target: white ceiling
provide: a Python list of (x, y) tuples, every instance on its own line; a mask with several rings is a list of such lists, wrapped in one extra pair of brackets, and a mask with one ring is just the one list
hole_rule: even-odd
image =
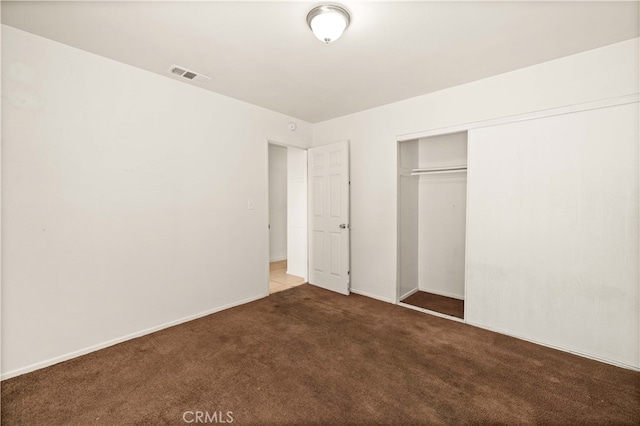
[(165, 72), (173, 63), (213, 77), (203, 88), (290, 115), (313, 123), (412, 97), (635, 37), (639, 34), (639, 2), (455, 2), (364, 2), (340, 1), (352, 14), (352, 23), (341, 39), (327, 46), (317, 40), (306, 26), (306, 13), (320, 2), (13, 2), (2, 1), (2, 23), (172, 78)]

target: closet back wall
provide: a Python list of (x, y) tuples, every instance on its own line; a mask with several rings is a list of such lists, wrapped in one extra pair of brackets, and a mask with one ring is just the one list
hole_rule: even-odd
[[(304, 147), (311, 136), (310, 124), (298, 120), (296, 133), (286, 127), (292, 118), (2, 25), (2, 215), (2, 373), (5, 378), (180, 321), (266, 295), (268, 238), (267, 231), (267, 139)], [(248, 198), (254, 200), (255, 210), (247, 210)]]
[[(418, 185), (419, 213), (419, 287), (422, 291), (463, 300), (465, 295), (465, 245), (467, 181), (467, 176), (465, 172), (427, 174), (420, 176)], [(419, 169), (425, 169), (460, 166), (467, 167), (467, 132), (450, 134), (419, 139)]]

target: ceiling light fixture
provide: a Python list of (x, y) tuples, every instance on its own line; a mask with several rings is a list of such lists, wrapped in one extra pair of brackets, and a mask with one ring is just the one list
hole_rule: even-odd
[(316, 37), (320, 40), (326, 43), (330, 43), (336, 40), (341, 36), (343, 32), (350, 24), (350, 15), (344, 8), (336, 5), (322, 5), (314, 8), (307, 14), (307, 23)]

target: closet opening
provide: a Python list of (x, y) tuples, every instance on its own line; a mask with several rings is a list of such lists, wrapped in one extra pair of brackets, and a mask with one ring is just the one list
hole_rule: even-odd
[(397, 303), (406, 307), (464, 322), (467, 170), (467, 131), (398, 142), (398, 252)]

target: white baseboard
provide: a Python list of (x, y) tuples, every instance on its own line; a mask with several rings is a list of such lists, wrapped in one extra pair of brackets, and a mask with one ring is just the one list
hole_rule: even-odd
[(418, 288), (414, 288), (416, 289), (411, 290), (403, 295), (401, 295), (399, 301), (403, 300), (412, 295), (416, 293), (421, 290)]
[(258, 296), (250, 298), (215, 308), (156, 326), (101, 343), (36, 363), (0, 374), (0, 380), (4, 380), (34, 371), (102, 349), (109, 347), (122, 342), (146, 335), (177, 325), (187, 322), (218, 312), (261, 299), (269, 295), (268, 291)]
[(284, 257), (280, 256), (277, 256), (273, 258), (270, 258), (269, 261), (271, 263), (280, 261), (287, 260), (287, 256), (285, 255)]
[(297, 271), (292, 272), (288, 270), (285, 271), (286, 274), (294, 276), (303, 278), (305, 281), (305, 283), (308, 282), (308, 278), (303, 275), (305, 274), (300, 274), (296, 272)]
[(573, 354), (586, 358), (634, 371), (640, 371), (640, 367), (627, 364), (610, 359), (598, 357), (578, 351), (545, 343), (535, 340), (516, 335), (511, 334), (479, 324), (472, 322), (467, 322), (467, 324), (472, 326), (508, 336), (533, 343), (542, 346)]
[(460, 300), (464, 300), (464, 296), (462, 295), (455, 294), (442, 291), (438, 291), (426, 288), (421, 288), (418, 290), (429, 293), (443, 296)]
[(350, 289), (350, 292), (356, 294), (367, 297), (393, 304), (395, 304), (395, 301), (391, 299), (386, 298), (369, 293), (355, 289)]

